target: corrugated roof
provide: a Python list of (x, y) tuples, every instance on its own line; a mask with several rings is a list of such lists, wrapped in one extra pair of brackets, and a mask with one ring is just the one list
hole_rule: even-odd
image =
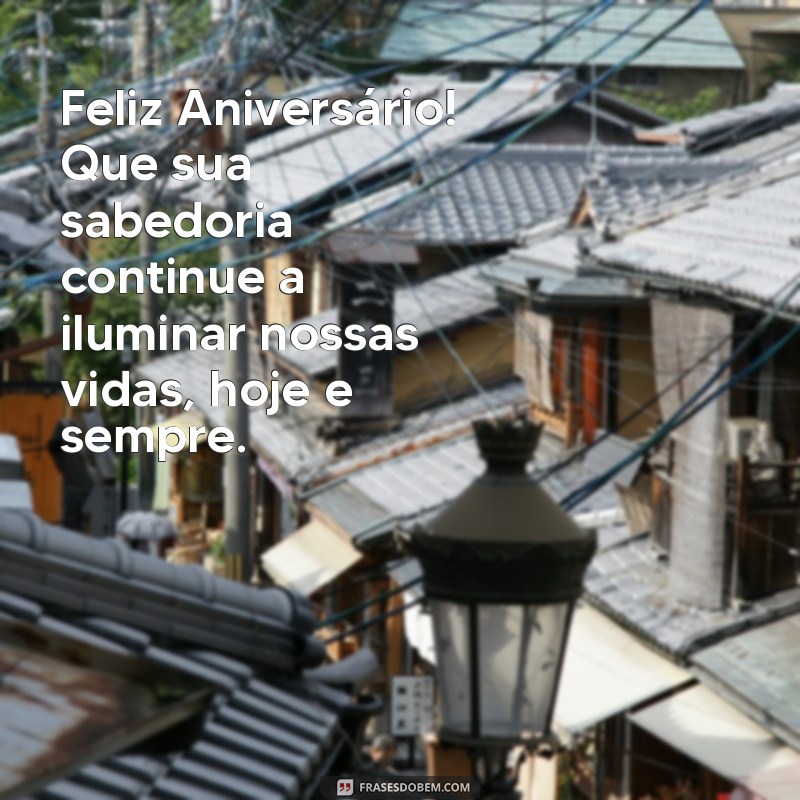
[(18, 620), (0, 620), (0, 669), (4, 678), (0, 686), (0, 792), (5, 797), (27, 795), (75, 770), (77, 764), (92, 763), (120, 750), (127, 750), (204, 712), (212, 694), (210, 687), (181, 673), (109, 650), (102, 638), (86, 635), (79, 640), (65, 637), (56, 625), (33, 626)]
[[(464, 490), (472, 480), (483, 472), (485, 465), (479, 454), (474, 436), (470, 434), (417, 450), (360, 470), (315, 491), (308, 499), (308, 508), (319, 512), (358, 542), (392, 529), (397, 522), (425, 518)], [(598, 463), (617, 461), (619, 446), (634, 446), (612, 436), (605, 445), (597, 446), (593, 462), (582, 461), (558, 471), (544, 479), (543, 485), (554, 498), (561, 499), (598, 472)], [(591, 512), (617, 509), (618, 503), (613, 487), (607, 486), (573, 511), (576, 517)], [(563, 444), (552, 436), (544, 435), (537, 450), (535, 465), (540, 471), (564, 456)]]
[[(176, 743), (156, 756), (122, 755), (107, 759), (60, 780), (35, 795), (39, 800), (117, 800), (121, 797), (184, 798), (296, 798), (311, 795), (343, 743), (338, 734), (339, 715), (349, 703), (348, 697), (294, 672), (279, 672), (271, 665), (280, 666), (281, 628), (307, 637), (312, 620), (291, 614), (281, 623), (279, 590), (261, 591), (216, 578), (198, 568), (173, 566), (108, 542), (95, 542), (76, 534), (36, 522), (33, 517), (0, 512), (0, 545), (2, 552), (0, 579), (0, 615), (117, 653), (133, 653), (152, 665), (172, 668), (215, 688), (215, 702), (200, 722), (196, 736), (189, 745)], [(204, 636), (196, 639), (185, 615), (195, 604), (202, 611)], [(111, 587), (117, 583), (128, 592), (124, 605), (118, 605)], [(74, 579), (64, 565), (77, 558)], [(146, 601), (143, 584), (159, 591)], [(224, 631), (220, 615), (224, 606), (229, 628)], [(237, 619), (248, 623), (238, 631), (234, 623)], [(307, 602), (298, 597), (298, 611)], [(263, 638), (268, 628), (272, 639)]]
[(757, 714), (758, 720), (781, 738), (800, 748), (800, 631), (800, 615), (796, 614), (745, 632), (696, 653), (691, 659), (702, 679), (748, 713)]
[[(587, 9), (584, 5), (547, 4), (546, 17), (553, 21), (541, 27), (532, 27), (543, 13), (540, 3), (504, 2), (497, 0), (474, 7), (443, 0), (406, 0), (380, 52), (381, 60), (393, 62), (428, 60), (492, 63), (513, 63), (529, 57), (539, 42), (539, 37), (551, 38)], [(542, 63), (554, 65), (573, 64), (586, 58), (630, 26), (635, 28), (592, 59), (596, 65), (612, 65), (631, 55), (649, 38), (660, 33), (682, 16), (686, 9), (679, 7), (661, 7), (645, 20), (643, 7), (638, 4), (615, 4), (588, 27), (568, 37), (543, 56)], [(690, 18), (676, 31), (633, 60), (633, 66), (711, 69), (743, 69), (743, 61), (714, 10), (706, 7)], [(505, 30), (513, 32), (484, 44), (470, 44)]]
[[(626, 269), (724, 293), (733, 299), (741, 298), (769, 305), (775, 303), (800, 274), (800, 248), (796, 245), (800, 224), (800, 176), (795, 174), (730, 196), (713, 199), (701, 208), (678, 214), (664, 222), (629, 234), (617, 242), (603, 243), (591, 249), (598, 262)], [(800, 298), (796, 294), (787, 304), (788, 308), (800, 308)], [(763, 183), (765, 175), (755, 175), (753, 179)]]
[[(393, 171), (440, 148), (468, 140), (534, 115), (556, 102), (558, 86), (553, 86), (533, 100), (533, 95), (549, 83), (553, 76), (536, 72), (523, 72), (483, 95), (469, 108), (461, 110), (466, 103), (487, 89), (491, 81), (458, 81), (449, 76), (397, 75), (387, 89), (372, 93), (375, 99), (399, 95), (404, 88), (410, 88), (412, 98), (433, 97), (444, 103), (447, 88), (455, 91), (455, 125), (422, 126), (413, 119), (411, 125), (375, 126), (335, 126), (324, 116), (319, 126), (299, 126), (277, 131), (249, 142), (246, 152), (251, 161), (250, 202), (263, 201), (266, 210), (287, 209), (319, 202), (333, 189), (346, 196), (358, 185)], [(201, 200), (211, 206), (220, 201), (221, 189), (217, 184), (181, 183), (169, 180), (167, 189), (188, 200)]]

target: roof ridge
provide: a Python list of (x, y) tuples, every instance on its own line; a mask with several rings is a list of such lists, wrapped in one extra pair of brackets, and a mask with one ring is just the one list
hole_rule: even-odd
[(606, 228), (608, 239), (618, 239), (641, 228), (653, 226), (672, 218), (710, 205), (715, 202), (739, 196), (771, 184), (785, 180), (800, 174), (800, 159), (787, 158), (777, 162), (755, 163), (756, 169), (747, 169), (754, 166), (752, 161), (741, 161), (741, 168), (710, 182), (704, 181), (686, 194), (647, 207), (640, 213), (624, 210), (607, 221)]
[[(78, 613), (96, 614), (175, 638), (281, 668), (292, 668), (322, 660), (322, 647), (312, 636), (314, 617), (307, 599), (278, 587), (261, 590), (211, 575), (198, 566), (172, 564), (142, 553), (133, 552), (116, 539), (100, 540), (46, 523), (29, 512), (2, 510), (0, 514), (0, 587), (44, 603), (55, 602)], [(159, 613), (168, 607), (170, 615)], [(22, 563), (26, 569), (16, 569)]]

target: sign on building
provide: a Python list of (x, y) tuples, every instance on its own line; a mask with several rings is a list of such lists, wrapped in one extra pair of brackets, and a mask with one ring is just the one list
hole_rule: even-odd
[[(340, 410), (340, 417), (368, 419), (390, 417), (393, 412), (393, 356), (391, 350), (373, 350), (369, 346), (357, 351), (342, 347), (338, 352), (338, 365), (337, 378), (345, 381), (352, 387), (353, 395), (349, 405)], [(340, 284), (339, 303), (339, 324), (343, 330), (352, 325), (362, 325), (368, 338), (373, 325), (383, 325), (393, 328), (393, 288), (391, 284), (382, 285), (374, 268), (371, 272), (362, 266), (338, 265), (338, 275)]]
[(392, 735), (396, 737), (411, 737), (432, 731), (434, 727), (434, 677), (424, 676), (396, 676), (392, 678), (391, 689), (390, 724)]

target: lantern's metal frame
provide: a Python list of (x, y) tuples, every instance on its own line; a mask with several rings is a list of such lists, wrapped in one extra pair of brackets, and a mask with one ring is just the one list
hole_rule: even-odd
[[(521, 745), (531, 752), (553, 740), (549, 732), (560, 676), (556, 677), (546, 716), (545, 731), (511, 739), (481, 737), (478, 614), (479, 604), (532, 605), (569, 604), (558, 662), (561, 667), (574, 605), (582, 593), (584, 573), (597, 547), (594, 532), (583, 531), (526, 472), (543, 429), (524, 418), (513, 420), (475, 422), (476, 439), (488, 469), (429, 524), (400, 532), (408, 550), (417, 557), (422, 567), (426, 597), (467, 606), (469, 617), (469, 638), (471, 734), (441, 728), (438, 736), (442, 742), (470, 750), (486, 796), (508, 800), (517, 796), (514, 777), (507, 774), (505, 759), (510, 747)], [(503, 522), (497, 515), (499, 502)]]

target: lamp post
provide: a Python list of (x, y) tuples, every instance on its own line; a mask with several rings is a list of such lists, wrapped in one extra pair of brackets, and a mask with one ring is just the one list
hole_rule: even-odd
[(524, 418), (511, 421), (474, 423), (477, 442), (488, 469), (426, 527), (417, 526), (408, 534), (408, 547), (420, 562), (434, 629), (441, 722), (440, 741), (467, 748), (473, 755), (476, 774), (483, 782), (483, 797), (513, 797), (517, 794), (504, 766), (509, 748), (522, 743), (532, 749), (548, 737), (573, 607), (582, 592), (583, 575), (597, 547), (594, 534), (583, 531), (526, 472), (542, 430)]

